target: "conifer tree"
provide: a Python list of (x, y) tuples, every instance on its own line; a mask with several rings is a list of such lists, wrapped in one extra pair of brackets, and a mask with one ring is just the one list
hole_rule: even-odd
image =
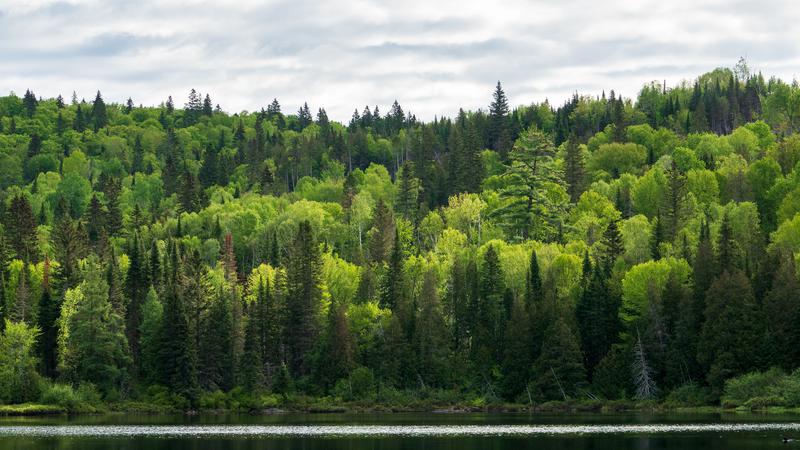
[(347, 377), (355, 365), (354, 360), (354, 343), (349, 327), (349, 322), (346, 314), (345, 305), (334, 301), (329, 307), (326, 328), (318, 350), (314, 377), (322, 387), (331, 387), (337, 380)]
[(205, 329), (201, 336), (200, 357), (200, 368), (201, 386), (206, 389), (211, 390), (219, 389), (225, 391), (233, 388), (235, 371), (234, 365), (236, 360), (235, 353), (233, 311), (231, 300), (233, 294), (224, 290), (219, 290), (214, 296), (208, 315), (208, 319), (205, 323)]
[(770, 351), (769, 358), (770, 363), (776, 363), (786, 370), (792, 370), (800, 364), (800, 349), (797, 344), (800, 340), (800, 309), (798, 305), (800, 289), (794, 259), (791, 254), (780, 258), (780, 264), (774, 275), (771, 288), (764, 299), (764, 313), (767, 318), (767, 335), (770, 339), (769, 347)]
[(400, 241), (399, 232), (395, 229), (395, 236), (388, 264), (380, 289), (380, 306), (394, 311), (403, 300), (404, 289), (403, 270), (404, 259), (403, 250)]
[(133, 150), (133, 155), (131, 167), (131, 174), (138, 172), (143, 172), (144, 168), (144, 151), (141, 139), (141, 135), (137, 134), (134, 141)]
[(297, 234), (291, 247), (287, 265), (287, 292), (288, 298), (287, 307), (286, 340), (291, 372), (296, 375), (307, 375), (311, 369), (311, 351), (315, 341), (319, 334), (319, 322), (320, 304), (322, 300), (321, 281), (321, 260), (320, 251), (309, 222), (304, 221), (299, 224)]
[(23, 98), (23, 105), (25, 109), (26, 114), (30, 119), (35, 113), (38, 105), (38, 101), (35, 96), (30, 90), (26, 90), (26, 92)]
[(136, 332), (138, 343), (136, 348), (139, 353), (135, 362), (139, 377), (146, 382), (154, 383), (158, 381), (159, 377), (159, 359), (160, 331), (162, 327), (163, 310), (163, 306), (154, 288), (151, 286), (148, 291), (146, 297), (141, 306), (141, 320)]
[(583, 153), (575, 135), (573, 134), (568, 139), (565, 146), (564, 163), (564, 176), (571, 202), (576, 203), (585, 189), (585, 165)]
[(4, 224), (6, 236), (14, 255), (18, 258), (24, 261), (36, 261), (38, 258), (38, 246), (36, 232), (36, 220), (27, 197), (21, 193), (12, 198), (9, 207), (5, 210)]
[(530, 326), (530, 318), (527, 307), (520, 301), (515, 301), (513, 305), (510, 318), (505, 331), (502, 366), (503, 378), (503, 393), (505, 398), (513, 401), (526, 389), (530, 380), (530, 370), (533, 362), (531, 359), (532, 353), (529, 348), (532, 338)]
[(416, 316), (415, 321), (413, 341), (415, 352), (418, 358), (417, 365), (421, 383), (427, 386), (444, 386), (451, 377), (449, 372), (450, 362), (450, 342), (444, 314), (438, 292), (438, 276), (432, 269), (424, 273), (419, 303), (419, 312)]
[(78, 288), (81, 298), (77, 304), (76, 309), (69, 318), (65, 360), (70, 362), (65, 369), (71, 379), (92, 382), (106, 390), (119, 389), (127, 380), (127, 366), (130, 360), (123, 318), (114, 311), (108, 296), (108, 285), (98, 258), (90, 254), (84, 274), (84, 279)]
[(698, 359), (706, 370), (708, 382), (717, 393), (721, 392), (725, 380), (752, 370), (758, 367), (755, 363), (758, 356), (762, 329), (760, 315), (753, 294), (750, 282), (744, 273), (738, 269), (731, 272), (726, 270), (714, 280), (706, 294), (705, 320), (698, 343)]
[(239, 373), (241, 386), (247, 391), (252, 392), (262, 390), (265, 384), (261, 355), (262, 357), (258, 333), (258, 325), (255, 310), (255, 305), (251, 304), (245, 328), (243, 353), (240, 363)]
[(43, 276), (41, 287), (41, 295), (39, 299), (38, 308), (37, 324), (42, 333), (37, 342), (38, 354), (40, 355), (42, 368), (42, 374), (48, 377), (55, 377), (57, 365), (57, 357), (56, 353), (58, 332), (58, 318), (60, 314), (61, 303), (59, 297), (53, 295), (50, 280), (50, 260), (46, 257), (44, 261)]
[(549, 400), (566, 399), (575, 395), (586, 380), (578, 340), (573, 331), (563, 318), (559, 318), (547, 329), (540, 354), (533, 367), (533, 373), (532, 390), (539, 399)]
[(95, 99), (92, 105), (91, 113), (91, 121), (94, 131), (96, 132), (100, 129), (105, 128), (108, 124), (108, 119), (106, 107), (105, 103), (101, 95), (100, 91), (98, 91)]
[(509, 124), (509, 107), (507, 98), (503, 90), (500, 82), (498, 80), (493, 96), (493, 100), (489, 108), (489, 123), (487, 132), (488, 142), (488, 147), (496, 151), (504, 156), (510, 149), (513, 137), (510, 135)]
[(163, 297), (163, 315), (159, 337), (159, 365), (160, 381), (188, 399), (194, 399), (197, 394), (198, 385), (197, 354), (190, 333), (185, 304), (176, 281), (171, 279), (166, 282)]

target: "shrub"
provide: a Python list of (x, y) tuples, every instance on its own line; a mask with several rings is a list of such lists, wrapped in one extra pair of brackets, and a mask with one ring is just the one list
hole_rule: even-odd
[(48, 405), (55, 405), (63, 407), (70, 411), (76, 410), (80, 404), (79, 397), (70, 385), (66, 384), (53, 383), (45, 385), (40, 396), (40, 403)]
[(666, 402), (682, 406), (701, 406), (710, 404), (713, 400), (713, 394), (709, 388), (701, 386), (696, 383), (687, 383), (672, 390), (666, 398)]
[(729, 406), (734, 406), (743, 405), (749, 400), (756, 397), (769, 397), (775, 393), (779, 384), (786, 376), (780, 369), (774, 368), (764, 372), (754, 372), (730, 379), (725, 382), (724, 393), (722, 399), (724, 405)]
[(786, 402), (784, 398), (779, 396), (772, 395), (768, 396), (759, 396), (748, 399), (743, 405), (751, 409), (764, 409), (768, 407), (777, 406), (785, 406)]

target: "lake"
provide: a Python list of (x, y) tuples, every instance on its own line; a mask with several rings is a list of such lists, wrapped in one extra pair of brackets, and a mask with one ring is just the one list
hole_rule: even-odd
[(0, 418), (0, 449), (7, 450), (74, 450), (113, 449), (173, 450), (192, 449), (227, 450), (264, 449), (340, 449), (357, 450), (426, 449), (430, 450), (511, 449), (675, 449), (686, 450), (705, 449), (800, 448), (800, 442), (783, 443), (782, 436), (800, 438), (800, 415), (712, 414), (562, 414), (556, 415), (496, 414), (293, 414), (262, 416), (238, 415), (203, 416), (151, 416), (117, 415), (66, 417)]

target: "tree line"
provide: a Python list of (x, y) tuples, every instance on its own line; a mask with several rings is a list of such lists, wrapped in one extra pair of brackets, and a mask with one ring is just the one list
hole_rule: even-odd
[(635, 101), (617, 95), (575, 96), (556, 109), (546, 102), (512, 109), (499, 82), (488, 108), (423, 123), (395, 102), (383, 116), (377, 107), (355, 111), (348, 125), (332, 121), (321, 107), (315, 117), (306, 103), (294, 114), (284, 114), (277, 99), (257, 113), (228, 114), (194, 89), (182, 109), (170, 98), (157, 107), (105, 103), (99, 91), (93, 101), (36, 98), (32, 91), (0, 98), (0, 184), (3, 210), (0, 246), (0, 349), (0, 401), (35, 401), (51, 382), (95, 386), (107, 400), (146, 398), (149, 387), (161, 386), (186, 408), (216, 391), (374, 398), (384, 392), (449, 391), (466, 398), (527, 403), (574, 398), (639, 399), (691, 398), (709, 402), (719, 398), (727, 380), (754, 370), (800, 367), (797, 258), (800, 249), (800, 141), (794, 133), (796, 86), (750, 73), (743, 60), (734, 70), (719, 69), (671, 89), (653, 82), (643, 87)]

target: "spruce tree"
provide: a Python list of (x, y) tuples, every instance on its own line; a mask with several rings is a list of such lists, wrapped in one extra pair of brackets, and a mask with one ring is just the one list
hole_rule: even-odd
[(420, 379), (422, 384), (427, 386), (442, 387), (451, 379), (450, 368), (450, 341), (446, 321), (438, 293), (438, 277), (434, 270), (428, 270), (423, 276), (422, 290), (420, 294), (419, 305), (419, 312), (416, 316), (414, 329), (413, 344), (418, 359), (417, 364)]
[(775, 363), (786, 370), (792, 370), (800, 365), (800, 349), (797, 344), (800, 340), (800, 308), (798, 304), (800, 300), (800, 285), (798, 281), (795, 263), (793, 255), (785, 255), (780, 258), (780, 264), (774, 275), (771, 288), (764, 299), (764, 313), (768, 320), (766, 321), (767, 331), (770, 341), (768, 347), (770, 351), (769, 358), (770, 363)]
[(38, 105), (38, 101), (35, 96), (30, 90), (26, 90), (25, 94), (23, 98), (23, 104), (27, 117), (32, 118), (36, 111)]
[(108, 287), (99, 259), (93, 255), (89, 256), (84, 274), (84, 280), (79, 286), (81, 300), (70, 317), (68, 324), (69, 331), (66, 346), (69, 355), (66, 359), (71, 362), (67, 372), (72, 379), (91, 382), (105, 390), (118, 389), (127, 381), (127, 366), (130, 360), (125, 333), (124, 319), (114, 311), (108, 296)]
[(399, 238), (399, 232), (395, 229), (395, 237), (391, 255), (388, 262), (388, 266), (383, 279), (380, 289), (380, 306), (394, 311), (403, 300), (404, 286), (403, 268), (404, 260), (403, 250)]
[(100, 129), (105, 128), (108, 124), (108, 119), (106, 107), (105, 103), (101, 95), (100, 91), (98, 91), (95, 99), (92, 105), (91, 113), (91, 121), (94, 131), (96, 132)]
[(571, 202), (576, 203), (585, 189), (585, 165), (583, 153), (576, 136), (572, 134), (567, 141), (565, 146), (564, 163), (564, 176)]
[(36, 224), (37, 222), (28, 199), (25, 195), (19, 194), (12, 198), (9, 206), (6, 210), (3, 223), (5, 228), (6, 237), (15, 256), (24, 261), (32, 261), (34, 262), (38, 260), (38, 243), (36, 233)]
[(547, 400), (565, 400), (576, 395), (581, 387), (585, 384), (586, 378), (578, 340), (573, 331), (563, 318), (559, 318), (547, 329), (540, 354), (533, 367), (532, 391), (538, 399)]
[(760, 340), (763, 331), (761, 318), (754, 298), (750, 282), (744, 273), (738, 269), (731, 272), (726, 270), (714, 280), (706, 294), (705, 320), (698, 344), (698, 359), (705, 369), (706, 380), (718, 395), (721, 391), (725, 380), (758, 368), (755, 362), (758, 357)]
[(493, 96), (493, 100), (489, 108), (489, 123), (487, 132), (488, 142), (488, 147), (505, 156), (510, 149), (513, 137), (510, 135), (509, 124), (509, 107), (507, 98), (503, 90), (500, 82), (498, 80)]
[(163, 310), (163, 306), (154, 288), (151, 286), (147, 293), (146, 299), (141, 306), (141, 319), (140, 324), (136, 331), (136, 335), (139, 340), (137, 348), (139, 354), (135, 363), (138, 370), (139, 379), (149, 383), (155, 383), (159, 381), (159, 373), (160, 367), (159, 356), (161, 339), (160, 334), (162, 328)]
[(293, 374), (302, 376), (308, 374), (311, 369), (311, 351), (319, 333), (319, 320), (320, 304), (322, 300), (321, 279), (321, 258), (320, 251), (309, 222), (304, 221), (299, 224), (296, 236), (292, 244), (287, 264), (287, 291), (288, 299), (287, 306), (286, 341), (289, 360), (289, 366)]
[(239, 371), (240, 384), (247, 392), (254, 392), (263, 389), (265, 383), (262, 360), (261, 358), (262, 354), (258, 332), (258, 328), (257, 317), (255, 313), (256, 305), (251, 304), (246, 322), (244, 338), (244, 346)]

